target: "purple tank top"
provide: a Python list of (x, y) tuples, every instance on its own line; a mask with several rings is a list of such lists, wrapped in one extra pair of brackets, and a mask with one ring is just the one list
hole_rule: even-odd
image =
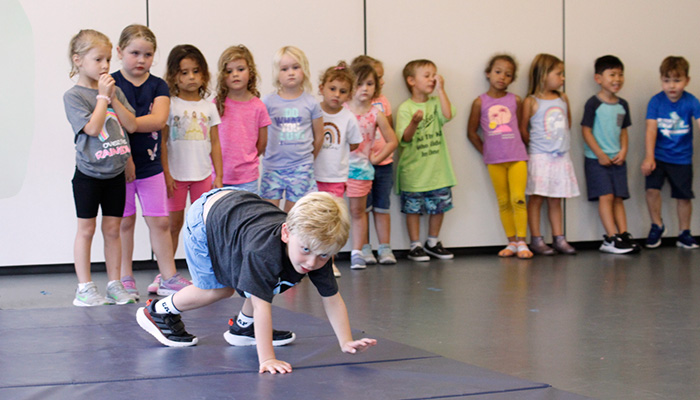
[(496, 99), (491, 97), (485, 93), (480, 96), (481, 102), (481, 115), (480, 124), (483, 134), (483, 157), (485, 164), (493, 164), (516, 161), (528, 161), (528, 155), (518, 127), (516, 96), (509, 92), (504, 97)]

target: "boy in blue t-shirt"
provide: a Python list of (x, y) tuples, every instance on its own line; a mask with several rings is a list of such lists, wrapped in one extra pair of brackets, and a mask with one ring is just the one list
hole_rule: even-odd
[(680, 232), (676, 246), (693, 249), (699, 247), (690, 232), (693, 193), (692, 188), (693, 122), (700, 118), (700, 101), (693, 95), (683, 90), (689, 83), (689, 63), (682, 57), (668, 56), (662, 63), (660, 68), (662, 91), (653, 97), (648, 104), (646, 119), (646, 155), (641, 167), (642, 171), (646, 177), (646, 200), (652, 222), (652, 226), (646, 243), (646, 248), (657, 248), (661, 243), (661, 237), (666, 230), (661, 217), (661, 195), (660, 191), (665, 179), (668, 179), (671, 186), (671, 197), (677, 199), (677, 209)]
[(595, 63), (595, 80), (600, 86), (600, 91), (586, 102), (583, 118), (581, 123), (584, 140), (585, 168), (588, 196), (589, 201), (598, 201), (599, 214), (606, 233), (599, 251), (616, 254), (625, 254), (639, 251), (639, 247), (633, 240), (627, 229), (626, 215), (623, 201), (629, 197), (627, 178), (626, 156), (628, 152), (628, 134), (627, 129), (631, 124), (628, 102), (616, 95), (621, 89), (624, 83), (624, 67), (620, 59), (610, 54), (597, 59)]

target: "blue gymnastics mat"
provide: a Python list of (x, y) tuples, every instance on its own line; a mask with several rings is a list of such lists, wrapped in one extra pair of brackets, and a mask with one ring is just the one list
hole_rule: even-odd
[[(548, 384), (531, 382), (449, 359), (420, 349), (376, 337), (378, 344), (362, 354), (350, 355), (341, 352), (329, 323), (311, 316), (273, 307), (273, 319), (276, 329), (293, 329), (298, 338), (292, 345), (276, 348), (277, 357), (292, 364), (294, 372), (284, 375), (258, 374), (256, 347), (230, 347), (221, 336), (228, 327), (226, 321), (240, 309), (243, 299), (233, 298), (202, 309), (188, 312), (183, 317), (188, 331), (199, 337), (199, 345), (188, 348), (166, 348), (137, 326), (134, 315), (139, 305), (25, 310), (0, 310), (0, 399), (137, 398), (207, 399), (345, 399), (469, 399), (579, 400), (585, 397), (555, 389)], [(361, 332), (354, 332), (356, 338), (361, 337)]]

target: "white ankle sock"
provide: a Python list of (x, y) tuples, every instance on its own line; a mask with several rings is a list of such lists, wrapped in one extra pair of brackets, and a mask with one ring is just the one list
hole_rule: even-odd
[(175, 295), (171, 295), (159, 301), (155, 304), (155, 312), (161, 314), (159, 313), (179, 314), (181, 313), (175, 306), (173, 302), (173, 296)]
[(440, 240), (436, 237), (428, 236), (427, 241), (426, 240), (427, 245), (431, 247), (435, 247), (439, 241)]
[(241, 313), (240, 311), (236, 320), (237, 325), (244, 328), (249, 326), (254, 322), (254, 318), (252, 317), (246, 316), (241, 310)]
[(419, 241), (412, 241), (410, 244), (410, 250), (412, 250), (417, 247), (422, 247), (422, 243)]

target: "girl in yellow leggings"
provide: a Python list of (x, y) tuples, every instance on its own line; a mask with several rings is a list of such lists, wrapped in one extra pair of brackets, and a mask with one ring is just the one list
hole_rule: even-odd
[[(481, 153), (486, 164), (497, 196), (501, 220), (509, 242), (506, 248), (498, 252), (499, 256), (508, 257), (516, 255), (520, 258), (529, 258), (533, 256), (525, 241), (527, 233), (527, 213), (525, 191), (527, 180), (527, 165), (528, 155), (519, 128), (519, 118), (521, 114), (521, 98), (507, 91), (508, 87), (516, 78), (517, 64), (510, 55), (501, 54), (492, 57), (487, 66), (485, 73), (490, 86), (488, 91), (476, 98), (473, 102), (469, 119), (467, 136), (476, 149)], [(478, 127), (482, 127), (483, 139), (478, 135)]]

